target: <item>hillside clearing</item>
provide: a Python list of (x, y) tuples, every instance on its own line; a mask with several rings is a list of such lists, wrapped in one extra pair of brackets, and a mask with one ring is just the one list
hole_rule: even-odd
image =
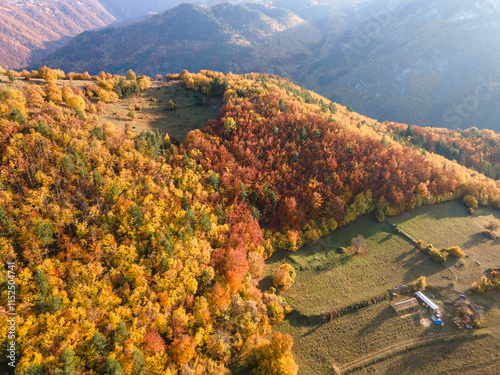
[[(102, 122), (108, 121), (123, 128), (130, 125), (137, 135), (142, 131), (158, 131), (162, 134), (168, 133), (171, 138), (183, 142), (189, 131), (202, 128), (210, 119), (214, 119), (222, 105), (222, 101), (188, 89), (180, 85), (178, 80), (168, 82), (154, 82), (151, 88), (144, 92), (138, 97), (119, 101), (114, 104), (108, 104), (105, 115), (98, 116)], [(130, 107), (141, 108), (136, 111), (137, 118), (132, 120), (126, 116)], [(176, 110), (169, 110), (169, 103), (171, 99), (176, 105)]]
[[(101, 123), (110, 122), (123, 129), (132, 128), (137, 135), (144, 131), (158, 131), (162, 134), (168, 133), (171, 138), (183, 143), (189, 131), (203, 128), (210, 119), (215, 119), (222, 104), (222, 99), (211, 97), (204, 94), (190, 90), (180, 84), (180, 81), (154, 81), (149, 89), (134, 97), (107, 104), (104, 113), (96, 115)], [(0, 88), (21, 90), (27, 85), (36, 83), (43, 88), (46, 83), (40, 79), (32, 79), (28, 82), (20, 77), (11, 83), (6, 76), (0, 76)], [(88, 81), (79, 81), (57, 80), (56, 85), (63, 86), (78, 87), (82, 90)], [(136, 118), (132, 120), (127, 115), (132, 107), (136, 113)], [(176, 110), (169, 110), (169, 103), (171, 99), (176, 105)], [(98, 102), (94, 98), (92, 102)]]

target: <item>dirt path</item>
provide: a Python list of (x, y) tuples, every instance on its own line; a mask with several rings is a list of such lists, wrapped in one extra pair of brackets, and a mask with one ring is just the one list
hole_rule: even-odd
[[(372, 363), (381, 361), (389, 357), (403, 353), (406, 349), (414, 348), (436, 342), (443, 341), (452, 341), (466, 336), (464, 334), (450, 333), (442, 333), (427, 337), (418, 338), (409, 340), (389, 346), (377, 351), (358, 358), (351, 362), (343, 365), (335, 369), (340, 374), (346, 374), (354, 370), (365, 366)], [(490, 334), (486, 330), (484, 334)]]

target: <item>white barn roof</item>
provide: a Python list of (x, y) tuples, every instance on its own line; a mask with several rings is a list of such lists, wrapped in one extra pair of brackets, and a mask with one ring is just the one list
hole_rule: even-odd
[(416, 291), (416, 296), (418, 297), (434, 311), (439, 310), (439, 308), (435, 303), (422, 293), (423, 292), (418, 291), (417, 293)]

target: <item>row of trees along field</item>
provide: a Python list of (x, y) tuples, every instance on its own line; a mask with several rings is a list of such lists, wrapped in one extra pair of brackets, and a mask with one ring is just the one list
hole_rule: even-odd
[[(282, 320), (288, 308), (274, 292), (262, 292), (256, 285), (266, 259), (277, 249), (293, 250), (370, 211), (380, 220), (407, 209), (470, 195), (483, 205), (500, 206), (499, 184), (439, 155), (420, 152), (394, 140), (386, 126), (360, 116), (277, 77), (253, 74), (243, 76), (203, 71), (195, 75), (186, 71), (166, 78), (178, 79), (190, 89), (222, 97), (225, 103), (218, 116), (201, 131), (193, 131), (179, 147), (172, 145), (167, 134), (125, 132), (110, 123), (100, 123), (92, 113), (104, 100), (103, 92), (118, 95), (147, 77), (100, 75), (89, 79), (81, 90), (70, 84), (39, 91), (41, 82), (33, 82), (21, 91), (9, 88), (0, 89), (0, 244), (1, 268), (10, 261), (17, 263), (17, 311), (18, 374), (79, 374), (180, 374), (229, 373), (229, 368), (243, 373), (264, 374), (296, 374), (297, 368), (291, 354), (292, 341), (288, 335), (272, 334), (271, 326)], [(8, 345), (5, 309), (0, 318), (0, 343)], [(0, 270), (2, 306), (8, 306), (4, 269)], [(82, 99), (84, 106), (71, 106), (72, 95)], [(60, 89), (62, 100), (51, 93)]]

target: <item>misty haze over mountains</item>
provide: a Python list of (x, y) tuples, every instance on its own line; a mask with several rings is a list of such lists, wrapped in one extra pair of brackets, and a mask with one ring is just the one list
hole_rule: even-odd
[[(427, 126), (443, 126), (451, 128), (476, 127), (500, 130), (500, 70), (498, 63), (500, 56), (500, 1), (433, 0), (415, 1), (291, 1), (251, 2), (237, 1), (209, 7), (221, 1), (197, 1), (201, 6), (180, 5), (181, 1), (146, 1), (137, 6), (135, 1), (100, 0), (101, 4), (112, 17), (93, 25), (100, 28), (103, 22), (124, 25), (117, 28), (84, 33), (48, 57), (31, 63), (32, 67), (44, 64), (70, 71), (88, 71), (94, 74), (101, 70), (123, 73), (131, 67), (145, 74), (164, 74), (185, 69), (196, 71), (203, 69), (240, 73), (256, 71), (281, 75), (344, 105), (349, 105), (359, 112), (382, 121), (394, 121)], [(127, 22), (147, 17), (153, 13), (158, 14), (128, 26)]]

